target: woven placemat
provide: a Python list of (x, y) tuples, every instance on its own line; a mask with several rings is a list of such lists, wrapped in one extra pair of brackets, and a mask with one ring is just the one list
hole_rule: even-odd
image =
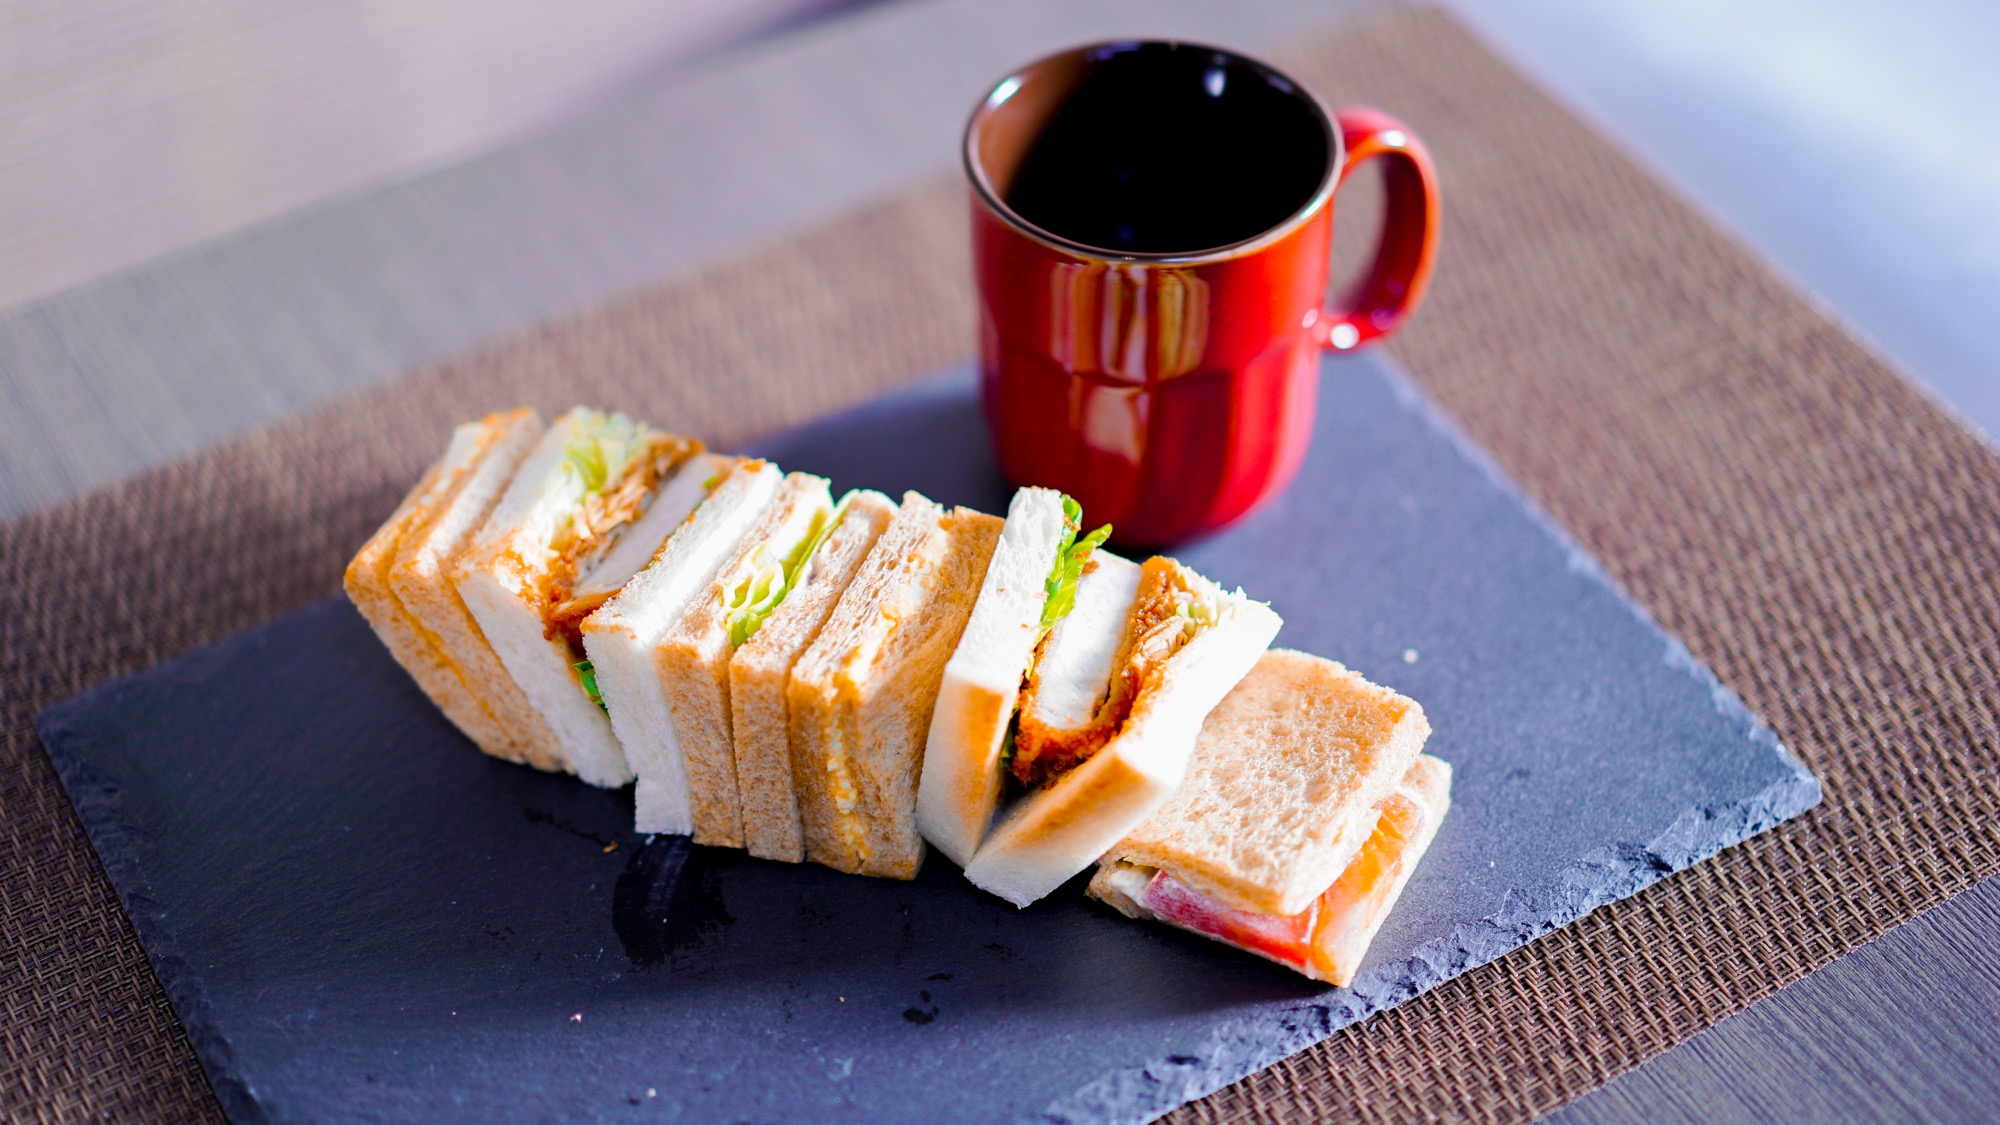
[[(2000, 588), (2000, 458), (1755, 259), (1434, 10), (1393, 12), (1279, 56), (1332, 100), (1389, 107), (1426, 138), (1441, 168), (1447, 202), (1444, 253), (1428, 304), (1394, 353), (1444, 408), (1817, 771), (1827, 790), (1823, 808), (1180, 1111), (1188, 1120), (1521, 1119), (1569, 1100), (2000, 867)], [(866, 212), (638, 293), (0, 530), (0, 1109), (16, 1117), (212, 1118), (220, 1112), (31, 729), (35, 711), (103, 679), (140, 669), (337, 591), (341, 566), (433, 455), (452, 421), (525, 400), (552, 412), (578, 400), (622, 407), (725, 445), (850, 404), (964, 357), (973, 339), (963, 189), (941, 181)]]

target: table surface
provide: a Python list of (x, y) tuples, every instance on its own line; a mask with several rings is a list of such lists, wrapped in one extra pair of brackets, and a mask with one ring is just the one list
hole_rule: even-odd
[[(995, 3), (926, 0), (849, 12), (634, 86), (521, 141), (0, 313), (0, 517), (30, 511), (624, 289), (817, 221), (952, 167), (962, 112), (992, 75), (1055, 44), (1138, 31), (1265, 49), (1381, 0), (1257, 0), (1225, 7), (1181, 0)], [(1777, 4), (1746, 15), (1720, 3), (1599, 7), (1576, 0), (1455, 0), (1461, 14), (1801, 281), (1988, 434), (2000, 433), (2000, 340), (1984, 328), (2000, 297), (2000, 211), (2000, 152), (1976, 140), (2000, 135), (2000, 86), (1983, 63), (2000, 43), (2000, 20), (1973, 3), (1929, 0), (1915, 6)], [(1565, 1122), (1976, 1119), (2000, 1096), (1999, 880), (1991, 879), (1554, 1114)]]

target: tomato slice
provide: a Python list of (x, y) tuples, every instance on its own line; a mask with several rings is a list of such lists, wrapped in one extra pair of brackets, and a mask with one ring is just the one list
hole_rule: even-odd
[(1148, 883), (1141, 905), (1165, 921), (1268, 957), (1301, 970), (1309, 965), (1318, 903), (1293, 916), (1270, 915), (1233, 908), (1191, 888), (1164, 871), (1158, 871)]
[(1422, 837), (1430, 810), (1408, 789), (1395, 792), (1380, 807), (1380, 819), (1353, 861), (1315, 902), (1299, 914), (1281, 916), (1236, 909), (1192, 888), (1161, 869), (1146, 884), (1140, 904), (1162, 920), (1267, 957), (1319, 979), (1342, 985), (1350, 983), (1391, 902), (1414, 846)]
[(1428, 811), (1405, 791), (1398, 791), (1383, 803), (1377, 826), (1351, 864), (1318, 900), (1319, 915), (1311, 943), (1311, 964), (1326, 979), (1342, 984), (1351, 981), (1387, 910), (1402, 873), (1410, 858), (1411, 846), (1421, 837)]

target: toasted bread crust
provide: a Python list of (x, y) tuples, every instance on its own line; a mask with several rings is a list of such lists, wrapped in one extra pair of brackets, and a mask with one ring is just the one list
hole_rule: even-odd
[(467, 687), (464, 676), (436, 640), (400, 603), (389, 588), (388, 570), (412, 514), (418, 509), (414, 499), (437, 480), (435, 466), (392, 517), (359, 551), (342, 575), (345, 592), (401, 666), (453, 724), (486, 753), (509, 758), (514, 752), (512, 740), (475, 693)]

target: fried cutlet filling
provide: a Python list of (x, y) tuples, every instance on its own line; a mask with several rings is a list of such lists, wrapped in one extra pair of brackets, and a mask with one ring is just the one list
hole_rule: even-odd
[(546, 635), (567, 638), (575, 651), (581, 651), (580, 628), (582, 620), (609, 598), (609, 592), (594, 592), (578, 596), (576, 590), (618, 539), (620, 533), (643, 514), (663, 481), (704, 448), (699, 441), (665, 434), (652, 436), (645, 451), (633, 458), (621, 476), (588, 495), (550, 545), (557, 557), (546, 572), (546, 585), (541, 598)]
[(1041, 691), (1040, 656), (1055, 634), (1045, 637), (1022, 693), (1009, 770), (1025, 787), (1039, 785), (1082, 764), (1097, 753), (1124, 726), (1140, 693), (1163, 673), (1168, 659), (1204, 628), (1215, 623), (1221, 600), (1219, 590), (1170, 558), (1156, 556), (1144, 562), (1138, 592), (1125, 623), (1124, 634), (1102, 702), (1083, 726), (1063, 728), (1050, 723), (1038, 704)]

